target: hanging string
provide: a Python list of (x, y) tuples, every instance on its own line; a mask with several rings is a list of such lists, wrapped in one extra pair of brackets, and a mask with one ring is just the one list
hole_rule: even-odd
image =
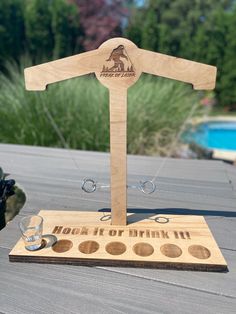
[(79, 170), (80, 170), (77, 161), (71, 153), (70, 150), (70, 148), (65, 138), (62, 133), (53, 117), (43, 102), (43, 109), (51, 125), (55, 132), (58, 136), (62, 144), (63, 148), (65, 148), (70, 158), (73, 162), (76, 169)]
[[(48, 109), (44, 103), (45, 102), (42, 102), (43, 106), (44, 113), (45, 113), (49, 121), (49, 122), (60, 140), (63, 147), (66, 151), (70, 158), (73, 162), (76, 169), (80, 171), (80, 169), (79, 165), (77, 161), (71, 153), (70, 148), (65, 138), (57, 124), (55, 120)], [(104, 185), (98, 186), (98, 184), (95, 179), (91, 178), (85, 178), (77, 183), (81, 183), (81, 188), (84, 192), (88, 193), (92, 193), (99, 189), (109, 188), (111, 186), (109, 185)]]
[[(155, 183), (161, 171), (164, 167), (167, 161), (173, 153), (174, 150), (176, 146), (179, 141), (181, 136), (185, 129), (186, 124), (187, 124), (192, 117), (197, 107), (197, 102), (195, 102), (186, 118), (180, 128), (180, 129), (176, 135), (170, 146), (169, 152), (168, 152), (166, 156), (163, 160), (159, 168), (156, 172), (153, 178), (149, 182), (153, 183), (155, 185), (157, 184)], [(147, 180), (146, 182), (148, 182)]]
[[(159, 167), (151, 180), (142, 181), (141, 179), (137, 185), (127, 185), (127, 189), (137, 189), (146, 194), (151, 194), (156, 191), (157, 187), (156, 181), (168, 160), (173, 153), (173, 151), (179, 141), (187, 123), (193, 115), (197, 107), (197, 101), (192, 107), (189, 113), (184, 121), (175, 137), (170, 146), (169, 151)], [(79, 164), (70, 151), (70, 148), (66, 140), (57, 124), (55, 120), (46, 106), (43, 101), (43, 109), (51, 125), (61, 142), (63, 146), (67, 152), (70, 158), (73, 162), (76, 169), (80, 170)], [(110, 188), (110, 185), (99, 184), (95, 179), (91, 178), (84, 178), (81, 182), (80, 180), (82, 190), (87, 193), (92, 193), (99, 189), (105, 189)], [(127, 56), (129, 57), (126, 51)]]

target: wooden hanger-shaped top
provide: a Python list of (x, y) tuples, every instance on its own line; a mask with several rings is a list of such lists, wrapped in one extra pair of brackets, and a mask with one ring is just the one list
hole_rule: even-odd
[(167, 55), (140, 49), (135, 44), (128, 40), (123, 38), (113, 38), (103, 43), (98, 49), (25, 69), (26, 90), (45, 90), (47, 85), (53, 83), (79, 76), (91, 73), (95, 73), (98, 80), (104, 85), (109, 88), (110, 94), (110, 126), (111, 160), (111, 194), (112, 224), (121, 225), (126, 225), (126, 196), (127, 192), (126, 175), (126, 156), (127, 100), (127, 89), (138, 80), (142, 72), (164, 77), (192, 84), (195, 90), (209, 90), (214, 89), (216, 78), (216, 67)]
[[(192, 84), (195, 90), (209, 90), (214, 89), (216, 77), (216, 67), (167, 55), (149, 51), (137, 48), (135, 44), (128, 40), (123, 38), (113, 38), (102, 44), (98, 49), (43, 64), (25, 69), (26, 90), (45, 90), (47, 85), (53, 83), (79, 76), (91, 73), (95, 73), (97, 77), (105, 86), (110, 87), (120, 85), (124, 87), (128, 87), (137, 81), (142, 72), (160, 76), (188, 83)], [(129, 60), (132, 64), (135, 75), (130, 77), (122, 77), (114, 76), (112, 80), (107, 76), (101, 75), (103, 66), (108, 67), (107, 61), (113, 52), (113, 58), (119, 59), (119, 55), (122, 51), (126, 53)], [(126, 60), (124, 57), (120, 56), (120, 60)]]

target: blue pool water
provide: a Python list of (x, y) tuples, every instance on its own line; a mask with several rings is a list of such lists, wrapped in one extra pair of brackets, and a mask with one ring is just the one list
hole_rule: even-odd
[(205, 148), (214, 149), (220, 149), (231, 150), (236, 151), (236, 122), (215, 122), (210, 122), (202, 123), (184, 133), (183, 138), (184, 142), (191, 143), (189, 142), (194, 142), (199, 145)]

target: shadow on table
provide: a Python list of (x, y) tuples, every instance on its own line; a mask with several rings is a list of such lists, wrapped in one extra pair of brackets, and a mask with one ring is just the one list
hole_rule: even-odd
[[(203, 210), (199, 210), (183, 208), (163, 208), (159, 209), (133, 208), (128, 208), (127, 211), (128, 214), (133, 214), (128, 217), (128, 222), (136, 222), (145, 219), (151, 218), (152, 216), (159, 215), (163, 215), (163, 217), (166, 215), (187, 215), (208, 216), (229, 217), (233, 218), (236, 217), (236, 212), (230, 211), (225, 211)], [(103, 208), (98, 210), (99, 212), (103, 212), (104, 214), (104, 219), (100, 219), (103, 220), (109, 220), (110, 215), (104, 213), (110, 213), (112, 209), (108, 208)]]
[(57, 241), (57, 237), (55, 235), (49, 234), (43, 234), (42, 237), (45, 242), (44, 241), (43, 247), (46, 248), (52, 247)]

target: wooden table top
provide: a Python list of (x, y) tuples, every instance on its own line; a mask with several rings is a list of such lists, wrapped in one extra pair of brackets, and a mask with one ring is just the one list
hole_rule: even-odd
[(18, 222), (25, 215), (38, 213), (39, 209), (84, 210), (94, 211), (110, 207), (110, 196), (109, 189), (87, 194), (81, 190), (81, 182), (84, 177), (94, 177), (99, 183), (109, 184), (109, 154), (83, 151), (69, 151), (61, 149), (0, 144), (0, 166), (16, 180), (26, 193), (27, 201), (20, 213), (0, 233), (0, 313), (159, 313), (235, 313), (236, 307), (236, 168), (219, 161), (184, 160), (137, 156), (128, 156), (128, 184), (134, 184), (143, 179), (152, 179), (155, 173), (159, 171), (157, 181), (158, 192), (148, 195), (132, 189), (128, 191), (128, 206), (130, 210), (142, 211), (146, 213), (181, 214), (203, 215), (207, 222), (228, 264), (229, 273), (215, 273), (153, 269), (106, 267), (92, 267), (14, 263), (9, 262), (8, 255), (20, 236)]

